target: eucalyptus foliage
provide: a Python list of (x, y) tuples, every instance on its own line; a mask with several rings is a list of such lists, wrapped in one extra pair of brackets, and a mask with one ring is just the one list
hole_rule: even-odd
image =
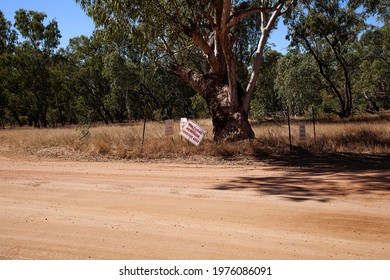
[(248, 121), (250, 105), (260, 71), (263, 55), (267, 40), (278, 19), (294, 4), (294, 0), (264, 0), (260, 1), (220, 0), (207, 1), (203, 0), (157, 0), (149, 1), (133, 0), (121, 1), (99, 0), (76, 0), (93, 19), (98, 27), (102, 29), (106, 40), (121, 40), (125, 43), (134, 44), (145, 54), (145, 58), (158, 64), (166, 66), (204, 98), (212, 115), (215, 140), (236, 140), (253, 138), (254, 134)]

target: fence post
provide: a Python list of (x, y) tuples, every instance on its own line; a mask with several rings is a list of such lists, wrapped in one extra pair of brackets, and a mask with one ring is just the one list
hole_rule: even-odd
[(312, 112), (313, 124), (314, 140), (315, 146), (316, 144), (316, 132), (315, 117), (315, 113), (314, 106), (312, 106)]
[(293, 153), (292, 140), (291, 131), (290, 116), (289, 106), (287, 106), (288, 123), (289, 135), (290, 151), (291, 155)]
[(146, 103), (145, 101), (144, 108), (144, 119), (143, 126), (142, 141), (141, 153), (145, 152), (144, 151), (144, 141), (145, 137), (146, 123), (147, 118), (146, 113)]

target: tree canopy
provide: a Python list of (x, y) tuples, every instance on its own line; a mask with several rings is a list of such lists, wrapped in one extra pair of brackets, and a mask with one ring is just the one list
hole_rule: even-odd
[[(388, 4), (375, 0), (323, 1), (307, 0), (294, 3), (289, 1), (186, 1), (182, 0), (130, 1), (78, 1), (95, 21), (97, 26), (92, 36), (73, 37), (65, 48), (58, 47), (61, 33), (55, 20), (47, 19), (43, 12), (20, 10), (16, 12), (13, 26), (0, 11), (0, 125), (28, 125), (39, 127), (97, 122), (111, 123), (131, 121), (145, 118), (150, 119), (212, 117), (215, 140), (235, 140), (253, 138), (254, 134), (249, 123), (249, 118), (260, 119), (264, 117), (285, 116), (287, 104), (293, 114), (302, 115), (313, 105), (319, 110), (319, 114), (338, 114), (343, 117), (362, 111), (373, 113), (390, 108), (389, 37)], [(282, 15), (288, 25), (291, 44), (286, 53), (275, 52), (266, 42), (278, 20)], [(382, 20), (376, 25), (368, 24), (366, 20), (370, 15)]]
[[(108, 1), (76, 0), (104, 31), (107, 39), (112, 38), (116, 39), (121, 38), (126, 42), (137, 42), (139, 48), (145, 51), (149, 58), (159, 64), (165, 65), (204, 98), (212, 115), (214, 130), (214, 139), (219, 140), (235, 140), (253, 138), (254, 134), (248, 121), (249, 109), (255, 86), (259, 73), (266, 42), (279, 17), (285, 13), (293, 4), (294, 0), (232, 1), (228, 0), (198, 1), (177, 0), (167, 1), (160, 0), (148, 1)], [(245, 82), (243, 76), (238, 75), (238, 67), (240, 63), (251, 63), (244, 68), (252, 72)]]

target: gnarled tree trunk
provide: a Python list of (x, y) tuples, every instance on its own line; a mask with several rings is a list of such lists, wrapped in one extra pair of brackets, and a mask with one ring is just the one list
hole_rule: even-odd
[(214, 139), (216, 141), (233, 141), (249, 139), (253, 139), (255, 136), (248, 119), (248, 111), (244, 109), (242, 102), (245, 92), (241, 85), (238, 84), (236, 98), (231, 99), (231, 88), (228, 84), (221, 82), (219, 78), (212, 74), (202, 74), (185, 67), (177, 65), (171, 65), (170, 70), (177, 75), (205, 99), (212, 116)]
[[(157, 62), (161, 60), (164, 64), (170, 60), (170, 69), (205, 99), (212, 115), (214, 128), (214, 139), (231, 141), (254, 138), (254, 133), (248, 121), (248, 115), (251, 101), (262, 61), (265, 45), (271, 30), (275, 26), (277, 18), (284, 14), (297, 1), (293, 0), (245, 1), (219, 0), (207, 1), (151, 1), (147, 3), (143, 1), (128, 0), (118, 1), (76, 0), (94, 19), (97, 24), (103, 26), (107, 36), (116, 40), (121, 37), (139, 40), (143, 47), (152, 46), (147, 48)], [(246, 91), (238, 79), (237, 66), (236, 37), (243, 27), (237, 25), (247, 20), (256, 21), (260, 20), (256, 15), (261, 16), (258, 47), (252, 65), (247, 65), (247, 69), (252, 71), (248, 85), (245, 85)], [(194, 55), (203, 60), (193, 71), (188, 68), (196, 66), (185, 57)], [(247, 54), (252, 53), (250, 41), (248, 42)], [(196, 52), (191, 51), (194, 46), (198, 47)], [(198, 56), (198, 50), (202, 57)]]
[(248, 119), (248, 113), (243, 109), (242, 102), (228, 102), (229, 91), (229, 87), (226, 85), (222, 87), (216, 87), (213, 93), (204, 93), (205, 98), (212, 116), (212, 120), (214, 129), (214, 140), (218, 141), (222, 140), (229, 141), (233, 141), (249, 139), (253, 139), (255, 136)]

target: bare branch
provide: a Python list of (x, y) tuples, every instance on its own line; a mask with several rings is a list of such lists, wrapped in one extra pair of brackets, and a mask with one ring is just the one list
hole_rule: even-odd
[(206, 57), (207, 60), (210, 65), (211, 69), (213, 73), (218, 73), (220, 70), (220, 68), (217, 57), (215, 55), (212, 49), (206, 41), (198, 32), (194, 31), (190, 31), (189, 35), (194, 43), (196, 45), (200, 48)]
[(250, 107), (250, 103), (254, 92), (256, 82), (260, 71), (262, 59), (266, 42), (271, 31), (271, 30), (275, 23), (277, 18), (281, 15), (281, 12), (284, 6), (285, 1), (279, 1), (276, 9), (272, 14), (267, 23), (264, 11), (261, 13), (262, 19), (262, 30), (258, 46), (255, 57), (255, 62), (254, 60), (253, 68), (249, 82), (246, 90), (246, 94), (244, 98), (243, 105), (245, 111), (248, 112)]
[(291, 0), (279, 0), (274, 6), (270, 7), (263, 7), (251, 8), (247, 10), (238, 11), (237, 13), (232, 15), (227, 23), (226, 28), (229, 30), (236, 25), (241, 21), (246, 18), (251, 16), (252, 15), (260, 13), (270, 13), (274, 12), (278, 9), (280, 5)]

